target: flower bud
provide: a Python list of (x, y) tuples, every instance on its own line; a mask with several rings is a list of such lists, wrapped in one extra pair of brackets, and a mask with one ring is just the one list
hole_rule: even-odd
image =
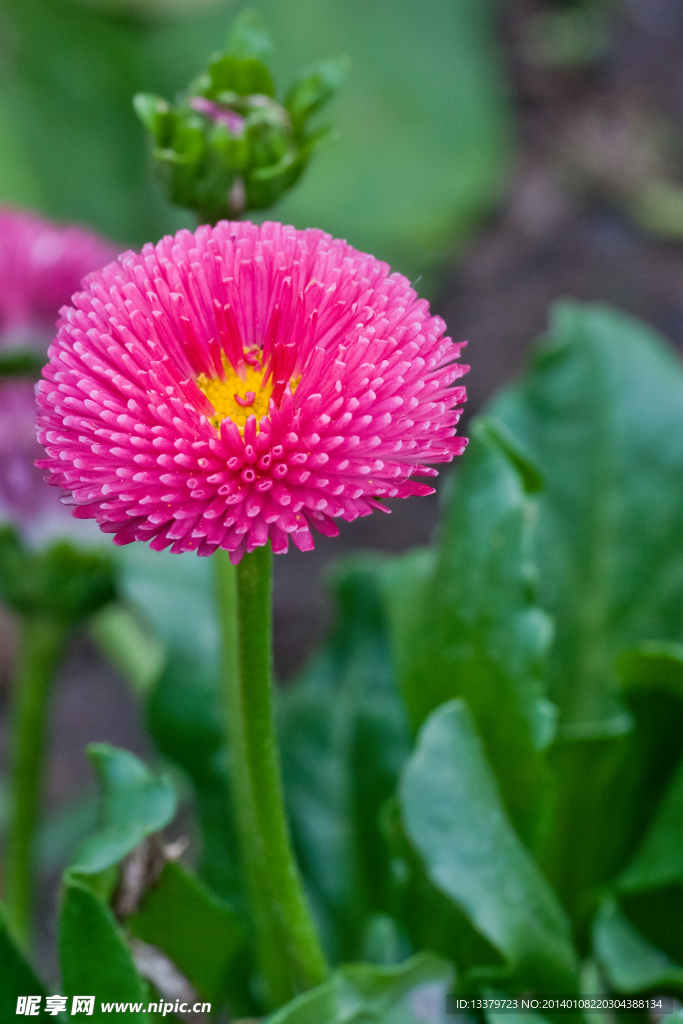
[(275, 89), (267, 64), (271, 43), (256, 13), (246, 11), (233, 24), (225, 52), (211, 56), (206, 70), (173, 105), (152, 94), (138, 94), (133, 101), (137, 112), (153, 139), (153, 159), (172, 203), (195, 210), (202, 221), (214, 223), (223, 218), (234, 219), (251, 210), (263, 210), (273, 205), (299, 178), (315, 149), (330, 135), (329, 127), (310, 131), (307, 122), (331, 99), (346, 74), (347, 61), (342, 58), (326, 60), (302, 75), (289, 89), (282, 104), (275, 99)]

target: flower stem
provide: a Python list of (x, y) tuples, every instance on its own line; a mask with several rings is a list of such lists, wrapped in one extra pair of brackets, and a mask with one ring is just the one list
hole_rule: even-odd
[(232, 566), (225, 551), (215, 553), (223, 641), (225, 692), (231, 781), (243, 865), (252, 912), (258, 965), (266, 986), (266, 1002), (272, 1009), (284, 1003), (297, 993), (321, 982), (327, 974), (327, 967), (304, 894), (294, 855), (286, 815), (278, 749), (274, 726), (272, 700), (272, 551), (269, 545), (245, 556), (237, 567)]
[(24, 950), (30, 946), (33, 878), (34, 838), (38, 815), (45, 740), (47, 709), (50, 685), (65, 645), (68, 627), (54, 617), (26, 614), (20, 619), (20, 641), (19, 658), (12, 691), (10, 775), (10, 815), (4, 867), (4, 895), (10, 932)]

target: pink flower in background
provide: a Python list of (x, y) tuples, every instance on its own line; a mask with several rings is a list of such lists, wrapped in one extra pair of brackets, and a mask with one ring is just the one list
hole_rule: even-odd
[[(45, 351), (53, 335), (60, 306), (69, 300), (85, 274), (112, 259), (117, 251), (103, 239), (80, 228), (50, 223), (31, 213), (0, 207), (0, 348), (6, 349), (16, 345), (28, 346)], [(35, 459), (42, 453), (35, 436), (35, 400), (33, 382), (22, 379), (0, 379), (0, 516), (13, 519), (30, 534), (39, 534), (50, 519), (64, 520), (62, 508), (35, 465)]]
[(39, 437), (49, 456), (37, 463), (49, 472), (48, 481), (67, 490), (76, 518), (92, 518), (121, 545), (136, 540), (151, 541), (151, 548), (209, 555), (221, 546), (235, 561), (270, 539), (275, 552), (287, 551), (289, 536), (302, 551), (313, 547), (312, 526), (329, 537), (338, 534), (335, 518), (350, 520), (384, 507), (381, 499), (427, 494), (433, 490), (413, 477), (437, 474), (425, 464), (446, 462), (463, 451), (467, 440), (454, 436), (465, 388), (451, 385), (468, 369), (455, 362), (462, 348), (443, 336), (445, 325), (399, 274), (390, 274), (387, 265), (318, 230), (299, 231), (281, 224), (219, 223), (144, 246), (141, 255), (129, 252), (85, 281), (85, 288), (64, 311), (38, 393)]
[(4, 347), (13, 343), (37, 343), (46, 347), (54, 335), (54, 328), (60, 307), (68, 301), (86, 274), (115, 258), (116, 249), (102, 238), (79, 227), (62, 225), (47, 221), (32, 213), (0, 206), (0, 343)]

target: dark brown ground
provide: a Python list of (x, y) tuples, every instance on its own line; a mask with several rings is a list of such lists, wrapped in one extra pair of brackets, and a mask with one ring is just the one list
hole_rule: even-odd
[[(634, 196), (653, 175), (678, 180), (678, 153), (683, 151), (683, 7), (678, 0), (625, 0), (614, 4), (607, 47), (595, 62), (573, 68), (541, 66), (533, 45), (535, 16), (571, 5), (509, 0), (504, 9), (501, 28), (518, 112), (519, 158), (507, 201), (449, 273), (435, 310), (444, 316), (454, 339), (470, 338), (469, 415), (518, 370), (529, 342), (545, 328), (548, 304), (563, 295), (612, 303), (651, 322), (679, 347), (683, 347), (683, 242), (661, 240), (637, 227), (629, 213)], [(398, 551), (428, 541), (437, 520), (436, 497), (394, 503), (392, 516), (375, 515), (344, 527), (338, 540), (319, 539), (315, 552), (303, 555), (295, 551), (276, 561), (275, 606), (276, 665), (281, 679), (294, 675), (323, 634), (329, 611), (320, 581), (328, 561), (352, 550), (371, 548)], [(85, 640), (77, 644), (55, 689), (46, 795), (52, 808), (72, 802), (92, 781), (82, 750), (88, 741), (105, 740), (145, 754), (149, 748), (137, 722), (135, 701)], [(53, 877), (42, 901), (45, 911), (53, 904)], [(51, 914), (46, 912), (41, 945), (48, 945)], [(6, 625), (0, 634), (7, 648), (11, 639)]]

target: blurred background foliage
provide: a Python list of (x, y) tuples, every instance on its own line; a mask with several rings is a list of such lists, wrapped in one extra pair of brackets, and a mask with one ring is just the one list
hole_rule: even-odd
[(435, 0), (421, 7), (410, 0), (257, 0), (251, 4), (110, 3), (82, 0), (4, 0), (0, 18), (2, 57), (0, 109), (0, 200), (32, 206), (51, 216), (87, 223), (124, 245), (136, 246), (190, 223), (188, 215), (167, 205), (150, 179), (146, 141), (130, 101), (139, 90), (173, 98), (204, 66), (208, 53), (223, 47), (229, 22), (245, 5), (261, 13), (274, 39), (273, 73), (281, 91), (303, 67), (326, 56), (349, 55), (353, 69), (330, 115), (339, 134), (308, 170), (305, 187), (293, 192), (278, 209), (277, 217), (301, 227), (317, 225), (389, 261), (412, 279), (421, 274), (429, 280), (499, 196), (510, 157), (511, 124), (494, 27), (495, 4), (490, 0)]

